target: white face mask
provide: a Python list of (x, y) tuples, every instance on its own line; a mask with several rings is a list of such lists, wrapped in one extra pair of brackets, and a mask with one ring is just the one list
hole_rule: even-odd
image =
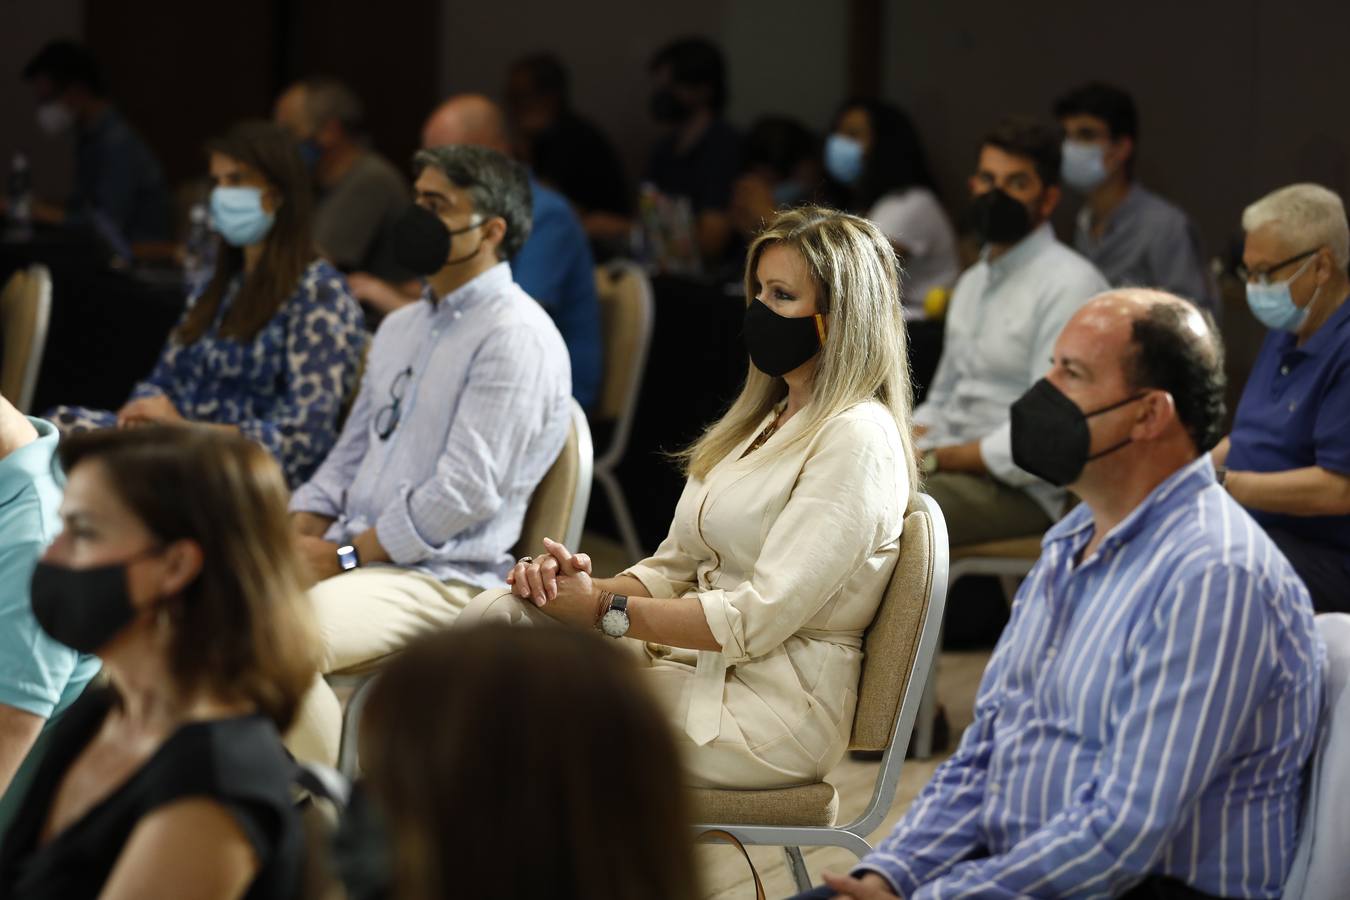
[(67, 106), (59, 101), (51, 100), (38, 106), (36, 116), (38, 125), (43, 132), (50, 137), (56, 137), (66, 132), (74, 122), (74, 115)]

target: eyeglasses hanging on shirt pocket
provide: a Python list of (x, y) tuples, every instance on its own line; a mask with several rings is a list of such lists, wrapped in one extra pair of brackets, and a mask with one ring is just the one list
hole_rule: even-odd
[(397, 427), (401, 419), (402, 400), (413, 371), (411, 365), (400, 372), (393, 381), (390, 388), (391, 401), (377, 412), (375, 419), (376, 433), (380, 440), (387, 440)]

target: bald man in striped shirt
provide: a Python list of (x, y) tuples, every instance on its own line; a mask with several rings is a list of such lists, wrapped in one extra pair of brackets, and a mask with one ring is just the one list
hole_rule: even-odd
[(1308, 592), (1277, 548), (1218, 484), (1207, 452), (1219, 439), (1223, 415), (1222, 353), (1209, 321), (1187, 303), (1162, 292), (1129, 288), (1098, 296), (1069, 321), (1056, 343), (1052, 370), (1012, 408), (1013, 452), (1018, 465), (1052, 483), (1067, 485), (1083, 502), (1045, 535), (1041, 559), (1023, 585), (978, 692), (974, 723), (889, 837), (848, 876), (826, 875), (827, 886), (805, 896), (938, 898), (981, 897), (1279, 898), (1294, 853), (1302, 773), (1317, 730), (1324, 651), (1314, 627)]

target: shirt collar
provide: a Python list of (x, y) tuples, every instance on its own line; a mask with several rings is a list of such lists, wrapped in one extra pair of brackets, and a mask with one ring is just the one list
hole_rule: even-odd
[[(1160, 484), (1103, 538), (1099, 549), (1107, 549), (1127, 542), (1147, 525), (1163, 518), (1206, 487), (1217, 483), (1210, 454), (1206, 453), (1176, 471)], [(1082, 543), (1093, 527), (1092, 513), (1086, 504), (1081, 504), (1046, 533), (1041, 546), (1046, 547), (1058, 542)]]
[(981, 258), (989, 268), (989, 281), (995, 282), (1003, 279), (1031, 260), (1055, 240), (1051, 224), (1047, 221), (1036, 228), (996, 259), (990, 260), (988, 245), (981, 250)]
[(1335, 343), (1335, 333), (1350, 322), (1350, 299), (1346, 299), (1301, 347), (1296, 346), (1297, 335), (1286, 333), (1281, 335), (1286, 344), (1285, 351), (1309, 357), (1315, 356), (1328, 349), (1339, 351), (1339, 345)]
[(33, 482), (52, 477), (56, 474), (54, 461), (58, 440), (58, 433), (54, 425), (42, 419), (27, 416), (29, 422), (37, 429), (38, 438), (14, 451), (0, 459), (0, 503), (5, 503), (17, 496)]
[(514, 281), (509, 263), (505, 261), (501, 261), (465, 284), (445, 295), (437, 302), (434, 292), (429, 283), (424, 284), (423, 297), (430, 303), (437, 314), (450, 311), (463, 312), (501, 293)]

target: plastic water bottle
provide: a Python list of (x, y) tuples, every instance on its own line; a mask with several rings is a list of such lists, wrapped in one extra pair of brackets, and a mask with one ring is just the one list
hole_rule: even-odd
[(192, 205), (189, 212), (189, 227), (184, 250), (184, 274), (186, 283), (191, 287), (201, 284), (208, 278), (214, 263), (212, 256), (212, 242), (208, 210), (204, 203), (199, 202)]
[(32, 186), (29, 162), (25, 154), (21, 151), (15, 153), (11, 162), (8, 184), (8, 192), (10, 236), (17, 240), (26, 240), (32, 237)]

